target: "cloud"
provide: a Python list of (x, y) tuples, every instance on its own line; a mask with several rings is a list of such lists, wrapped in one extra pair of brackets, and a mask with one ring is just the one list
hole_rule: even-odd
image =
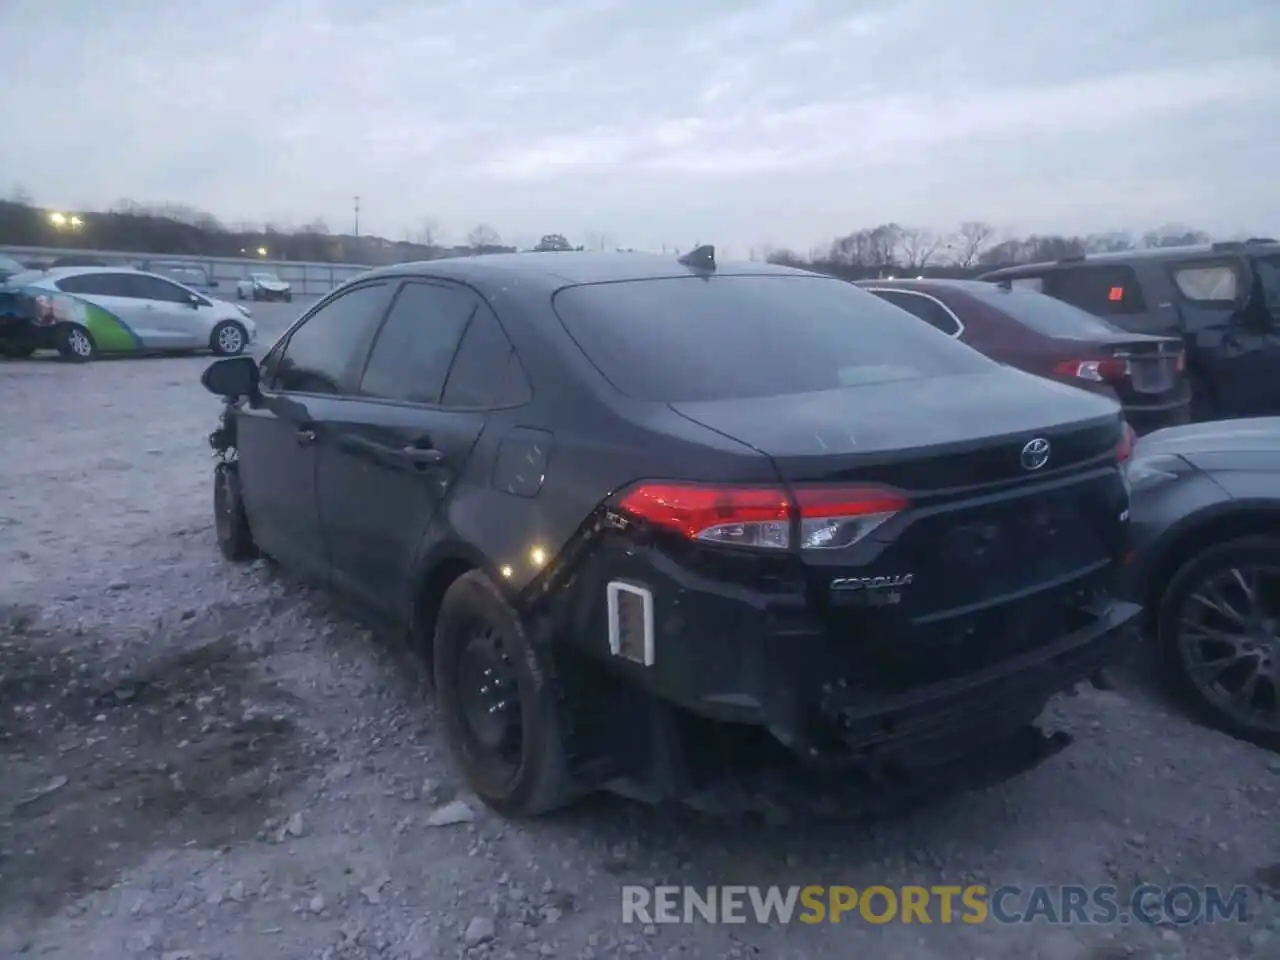
[(895, 219), (935, 224), (973, 215), (1037, 229), (1143, 226), (1147, 218), (1276, 231), (1280, 188), (1268, 175), (1280, 151), (1265, 121), (1280, 109), (1280, 71), (1272, 47), (1280, 31), (1280, 8), (1254, 0), (1225, 0), (1211, 9), (1190, 0), (1079, 1), (1068, 8), (989, 0), (980, 6), (929, 0), (878, 0), (853, 7), (841, 0), (708, 0), (698, 3), (569, 0), (538, 7), (507, 0), (390, 0), (366, 9), (332, 0), (191, 0), (179, 6), (64, 0), (0, 8), (0, 34), (6, 37), (0, 129), (13, 131), (5, 174), (51, 205), (134, 199), (191, 203), (231, 219), (344, 222), (354, 193), (362, 196), (362, 226), (394, 237), (429, 215), (458, 237), (482, 220), (511, 235), (604, 230), (626, 243), (680, 242), (692, 233), (746, 246), (766, 239), (800, 246), (872, 221)]

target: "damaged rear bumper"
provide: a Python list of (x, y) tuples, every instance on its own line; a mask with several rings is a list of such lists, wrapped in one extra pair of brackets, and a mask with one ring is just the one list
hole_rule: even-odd
[[(855, 762), (889, 762), (906, 768), (935, 766), (1010, 735), (1036, 719), (1051, 696), (1075, 686), (1126, 655), (1136, 640), (1141, 608), (1135, 604), (1111, 600), (1099, 607), (1094, 623), (1048, 644), (960, 678), (927, 685), (897, 696), (869, 699), (837, 684), (825, 690), (817, 711), (826, 723), (828, 737), (790, 745), (812, 761), (839, 758)], [(838, 744), (836, 750), (823, 740)]]

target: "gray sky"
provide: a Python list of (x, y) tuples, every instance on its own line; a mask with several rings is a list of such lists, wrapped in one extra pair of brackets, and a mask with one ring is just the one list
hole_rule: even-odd
[(429, 217), (455, 242), (480, 221), (492, 224), (507, 242), (526, 244), (546, 232), (602, 232), (628, 247), (715, 242), (739, 251), (764, 242), (803, 248), (884, 219), (945, 229), (962, 219), (985, 218), (1006, 229), (1070, 232), (1155, 226), (1172, 220), (1223, 233), (1280, 231), (1280, 3), (1275, 0), (967, 0), (384, 0), (363, 6), (350, 0), (1, 0), (0, 193), (20, 183), (46, 207), (102, 207), (121, 199), (191, 203), (230, 221), (267, 219), (298, 224), (322, 216), (335, 231), (352, 229), (352, 195), (361, 195), (361, 231), (400, 239)]

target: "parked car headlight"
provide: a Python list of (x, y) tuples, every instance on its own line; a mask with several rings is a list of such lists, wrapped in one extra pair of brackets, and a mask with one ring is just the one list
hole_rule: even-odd
[(1131, 492), (1147, 489), (1174, 481), (1195, 470), (1188, 462), (1178, 455), (1164, 454), (1131, 459), (1126, 466), (1125, 478)]

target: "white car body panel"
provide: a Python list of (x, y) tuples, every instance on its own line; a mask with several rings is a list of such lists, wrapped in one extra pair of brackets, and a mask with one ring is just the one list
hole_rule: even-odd
[[(69, 268), (50, 272), (31, 282), (30, 286), (64, 292), (97, 305), (114, 315), (133, 330), (146, 350), (188, 350), (209, 348), (213, 331), (223, 321), (234, 321), (243, 327), (247, 335), (246, 347), (256, 339), (256, 327), (247, 310), (231, 303), (207, 296), (161, 275), (132, 270), (105, 268)], [(114, 278), (125, 277), (149, 278), (148, 286), (160, 293), (169, 292), (171, 299), (108, 295), (101, 293), (62, 289), (60, 283), (72, 277), (105, 276)]]
[(251, 298), (256, 288), (266, 293), (279, 294), (291, 292), (291, 285), (277, 278), (251, 274), (246, 278), (237, 282), (236, 289), (238, 297)]

